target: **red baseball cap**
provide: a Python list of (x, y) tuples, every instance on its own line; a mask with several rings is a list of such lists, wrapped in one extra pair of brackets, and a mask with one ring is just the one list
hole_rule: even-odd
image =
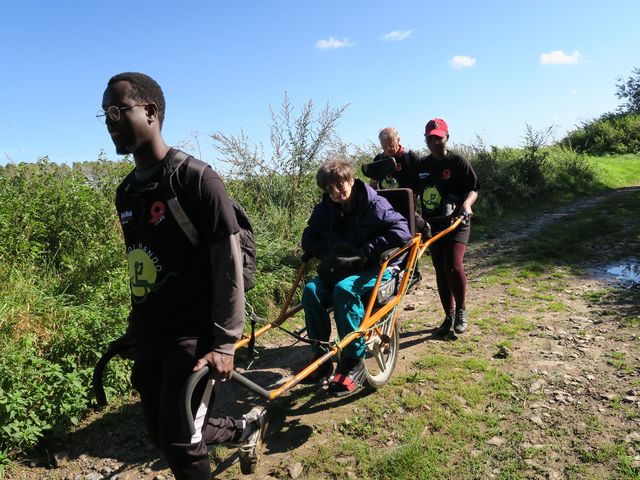
[(443, 138), (448, 136), (448, 127), (446, 123), (443, 119), (438, 118), (434, 118), (427, 123), (425, 127), (425, 137), (433, 135), (438, 136)]

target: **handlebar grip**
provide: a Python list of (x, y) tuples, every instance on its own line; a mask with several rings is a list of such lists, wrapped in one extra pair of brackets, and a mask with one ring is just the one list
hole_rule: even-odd
[(380, 265), (381, 265), (396, 254), (400, 249), (399, 247), (395, 247), (387, 250), (382, 253), (379, 260)]
[(191, 409), (191, 399), (195, 388), (202, 378), (209, 374), (210, 367), (207, 365), (190, 375), (187, 380), (183, 388), (180, 398), (180, 403), (179, 412), (184, 430), (188, 432), (190, 436), (193, 436), (195, 432), (195, 428), (193, 416)]
[(104, 370), (107, 364), (114, 356), (119, 355), (129, 349), (130, 347), (126, 345), (121, 345), (108, 349), (99, 359), (94, 368), (92, 379), (92, 385), (96, 400), (97, 406), (101, 408), (107, 405), (107, 401), (103, 383), (103, 376)]

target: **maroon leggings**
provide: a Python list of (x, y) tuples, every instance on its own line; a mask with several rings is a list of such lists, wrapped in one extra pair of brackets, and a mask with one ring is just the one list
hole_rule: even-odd
[(436, 281), (440, 298), (445, 314), (454, 314), (456, 308), (461, 309), (465, 309), (466, 287), (467, 281), (463, 263), (464, 255), (466, 248), (466, 244), (448, 240), (444, 240), (441, 243), (436, 241), (430, 249), (432, 260), (436, 275)]

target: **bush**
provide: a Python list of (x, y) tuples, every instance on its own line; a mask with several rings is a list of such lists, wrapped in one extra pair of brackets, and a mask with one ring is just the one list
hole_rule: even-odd
[(3, 355), (0, 364), (0, 438), (0, 450), (8, 448), (21, 449), (33, 446), (46, 434), (63, 432), (69, 425), (76, 424), (87, 408), (86, 386), (91, 373), (89, 368), (78, 369), (73, 358), (69, 355), (52, 361), (43, 357), (33, 336), (28, 335), (15, 342), (5, 342), (2, 346)]
[(256, 286), (248, 295), (247, 299), (259, 315), (274, 319), (283, 304), (295, 278), (296, 273), (301, 261), (300, 238), (314, 204), (318, 201), (320, 194), (313, 177), (307, 177), (299, 194), (296, 209), (290, 213), (290, 188), (286, 175), (269, 174), (262, 177), (256, 177), (243, 181), (233, 180), (227, 182), (229, 194), (244, 206), (252, 222), (257, 244), (257, 259)]
[(582, 153), (587, 153), (593, 155), (603, 155), (636, 154), (640, 153), (640, 114), (635, 113), (614, 114), (610, 113), (602, 116), (598, 119), (591, 122), (586, 122), (579, 128), (569, 133), (560, 143)]
[[(29, 449), (44, 437), (62, 433), (85, 413), (90, 396), (89, 389), (92, 368), (106, 344), (124, 330), (127, 308), (126, 276), (119, 281), (123, 286), (120, 292), (112, 291), (109, 283), (96, 287), (82, 304), (72, 297), (54, 293), (58, 290), (57, 277), (32, 267), (18, 267), (1, 264), (0, 272), (0, 373), (0, 451)], [(109, 392), (122, 394), (129, 389), (127, 365), (117, 365), (108, 372), (105, 385)]]
[(475, 147), (467, 147), (466, 152), (480, 180), (480, 194), (474, 211), (481, 215), (499, 217), (506, 211), (543, 200), (547, 201), (574, 196), (592, 191), (597, 185), (595, 172), (585, 156), (567, 148), (555, 146), (549, 147), (526, 147), (522, 149), (492, 147), (488, 150)]
[[(0, 448), (0, 452), (27, 451), (44, 438), (64, 432), (85, 412), (91, 397), (90, 380), (93, 367), (109, 342), (124, 332), (129, 306), (128, 273), (121, 232), (113, 202), (117, 185), (132, 166), (129, 162), (98, 162), (70, 167), (51, 164), (46, 158), (35, 164), (10, 165), (0, 169), (0, 227), (4, 231), (0, 243)], [(258, 254), (256, 288), (248, 296), (257, 313), (272, 320), (284, 301), (300, 264), (299, 240), (307, 218), (319, 193), (310, 177), (298, 197), (299, 207), (289, 222), (287, 177), (274, 175), (245, 182), (229, 182), (229, 192), (246, 207), (256, 231)], [(128, 362), (112, 361), (104, 376), (107, 395), (122, 395), (130, 390)]]
[(124, 260), (120, 229), (115, 213), (113, 202), (118, 180), (132, 166), (127, 162), (118, 163), (100, 162), (69, 167), (52, 164), (45, 158), (36, 163), (9, 167), (0, 172), (0, 223), (4, 236), (0, 246), (0, 257), (12, 263), (37, 266), (42, 269), (55, 272), (60, 277), (59, 282), (60, 293), (79, 294), (82, 286), (101, 284), (110, 276), (111, 272), (122, 267)]
[[(0, 227), (3, 233), (0, 243), (0, 338), (0, 451), (29, 449), (45, 436), (64, 431), (86, 411), (90, 374), (94, 364), (107, 343), (124, 331), (128, 300), (126, 261), (113, 200), (118, 181), (131, 167), (130, 163), (97, 162), (70, 167), (51, 164), (46, 158), (35, 164), (10, 165), (0, 169)], [(107, 389), (122, 392), (127, 390), (126, 366), (109, 375)]]

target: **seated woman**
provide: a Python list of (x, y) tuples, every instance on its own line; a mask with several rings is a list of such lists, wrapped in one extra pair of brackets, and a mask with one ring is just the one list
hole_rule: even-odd
[[(328, 307), (333, 306), (337, 331), (341, 338), (356, 330), (364, 317), (365, 309), (361, 297), (374, 287), (379, 270), (379, 256), (386, 250), (405, 245), (411, 238), (406, 219), (392, 208), (388, 201), (359, 179), (355, 179), (354, 164), (348, 159), (336, 158), (325, 162), (317, 173), (316, 180), (319, 187), (325, 192), (320, 203), (316, 205), (303, 232), (301, 245), (306, 255), (320, 259), (319, 274), (305, 285), (302, 300), (307, 330), (310, 339), (325, 341), (330, 339), (331, 328)], [(343, 349), (340, 366), (329, 388), (335, 392), (351, 392), (361, 385), (364, 372), (360, 360), (365, 354), (365, 342), (362, 336)], [(331, 363), (325, 363), (312, 380), (317, 380), (330, 373)], [(318, 346), (314, 344), (313, 348), (317, 358), (321, 355)], [(385, 272), (385, 279), (390, 277), (390, 272)], [(352, 260), (344, 261), (345, 256)]]

